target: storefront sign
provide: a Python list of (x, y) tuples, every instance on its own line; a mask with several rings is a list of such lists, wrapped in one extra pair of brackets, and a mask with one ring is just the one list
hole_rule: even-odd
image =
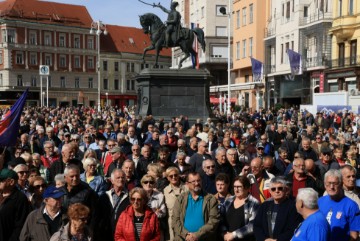
[(319, 77), (319, 92), (322, 93), (324, 92), (324, 75), (322, 72)]

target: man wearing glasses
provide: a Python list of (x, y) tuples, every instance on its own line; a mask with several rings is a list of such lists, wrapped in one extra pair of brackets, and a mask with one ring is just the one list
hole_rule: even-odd
[(208, 159), (204, 161), (203, 161), (202, 165), (203, 169), (203, 174), (201, 174), (202, 184), (203, 190), (207, 192), (212, 194), (216, 194), (217, 193), (215, 179), (216, 168), (215, 161), (211, 160), (212, 159)]
[(321, 152), (320, 159), (314, 163), (320, 168), (320, 176), (322, 176), (323, 177), (328, 170), (333, 169), (340, 169), (340, 166), (336, 161), (332, 160), (332, 151), (330, 148), (326, 147), (321, 150)]
[(202, 189), (202, 181), (199, 173), (193, 172), (188, 174), (186, 181), (189, 191), (182, 193), (176, 201), (174, 206), (179, 208), (174, 209), (173, 212), (172, 227), (174, 231), (174, 240), (199, 241), (215, 241), (217, 237), (216, 232), (220, 217), (218, 212), (216, 199), (213, 195), (205, 193)]
[(294, 231), (298, 226), (302, 220), (302, 218), (297, 212), (294, 200), (288, 198), (288, 192), (287, 181), (282, 177), (276, 177), (270, 180), (270, 193), (272, 198), (265, 202), (261, 204), (259, 208), (256, 216), (254, 222), (254, 233), (257, 241), (263, 241), (290, 240), (293, 235)]
[(342, 176), (339, 170), (332, 169), (326, 172), (324, 180), (326, 191), (328, 195), (321, 197), (318, 202), (319, 208), (321, 212), (325, 215), (327, 220), (330, 225), (331, 229), (331, 241), (346, 240), (357, 240), (360, 229), (359, 220), (359, 207), (354, 201), (344, 195)]

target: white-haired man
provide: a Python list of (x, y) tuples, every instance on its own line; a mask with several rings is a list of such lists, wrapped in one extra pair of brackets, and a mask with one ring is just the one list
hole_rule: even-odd
[(358, 231), (360, 231), (359, 218), (359, 207), (354, 201), (349, 198), (345, 196), (344, 191), (342, 187), (342, 176), (339, 170), (331, 169), (325, 173), (324, 181), (326, 190), (328, 195), (321, 197), (318, 202), (319, 208), (321, 212), (325, 215), (327, 220), (330, 225), (331, 229), (331, 241), (346, 240), (357, 240), (358, 235)]
[(330, 234), (330, 227), (325, 217), (318, 209), (318, 193), (314, 189), (310, 188), (300, 188), (298, 192), (296, 200), (296, 206), (297, 212), (305, 219), (300, 226), (295, 232), (293, 237), (292, 237), (291, 241), (305, 241), (303, 240), (311, 241), (309, 240), (325, 241), (329, 240)]

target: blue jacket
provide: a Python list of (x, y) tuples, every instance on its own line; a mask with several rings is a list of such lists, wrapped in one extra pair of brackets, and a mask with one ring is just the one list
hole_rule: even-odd
[[(108, 185), (104, 178), (102, 176), (96, 175), (93, 180), (88, 183), (89, 185), (97, 194), (99, 196), (105, 193), (108, 189)], [(83, 182), (87, 183), (86, 178), (86, 172), (85, 172), (80, 175), (80, 178)]]

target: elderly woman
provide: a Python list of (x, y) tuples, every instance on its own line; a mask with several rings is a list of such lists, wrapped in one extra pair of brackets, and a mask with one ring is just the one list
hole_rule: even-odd
[(26, 195), (29, 200), (31, 196), (31, 194), (28, 189), (29, 189), (29, 184), (28, 180), (29, 174), (29, 169), (27, 165), (25, 164), (17, 164), (13, 170), (18, 174), (18, 176), (17, 185), (18, 189)]
[(99, 196), (103, 194), (107, 191), (108, 186), (107, 183), (103, 177), (104, 176), (98, 175), (97, 170), (98, 163), (96, 159), (91, 157), (89, 157), (84, 160), (83, 165), (85, 172), (80, 175), (80, 179), (84, 182), (88, 183), (89, 185), (98, 195)]
[(221, 213), (222, 217), (222, 224), (221, 229), (223, 233), (224, 241), (240, 240), (245, 241), (251, 241), (255, 240), (253, 233), (253, 224), (257, 211), (259, 207), (259, 203), (249, 192), (251, 186), (250, 182), (247, 177), (243, 176), (235, 177), (233, 184), (234, 192), (234, 196), (233, 196), (226, 200), (224, 204), (225, 210)]
[[(167, 208), (168, 214), (167, 223), (168, 221), (168, 227), (173, 227), (171, 226), (172, 220), (172, 214), (174, 206), (176, 200), (179, 195), (187, 190), (186, 186), (181, 183), (180, 173), (178, 168), (174, 167), (169, 167), (166, 171), (165, 173), (168, 180), (170, 182), (168, 186), (166, 186), (164, 190), (165, 202)], [(163, 230), (165, 231), (164, 235), (166, 240), (174, 240), (174, 234), (172, 228), (167, 228), (169, 229)]]
[(76, 240), (81, 241), (92, 241), (92, 234), (90, 228), (86, 224), (89, 217), (90, 209), (86, 206), (80, 203), (75, 203), (70, 206), (67, 213), (69, 218), (69, 223), (61, 228), (58, 232), (54, 233), (50, 240), (51, 241), (72, 241)]
[(157, 216), (147, 205), (148, 201), (148, 197), (147, 193), (144, 189), (136, 187), (129, 192), (130, 199), (131, 205), (126, 208), (121, 214), (116, 227), (114, 241), (160, 241), (160, 231), (159, 222)]
[(147, 167), (148, 172), (146, 173), (148, 174), (154, 178), (155, 182), (156, 185), (154, 187), (156, 190), (162, 192), (167, 185), (169, 184), (168, 180), (164, 177), (163, 176), (164, 169), (162, 167), (159, 163), (150, 163)]
[(43, 202), (43, 194), (47, 186), (46, 183), (45, 179), (40, 176), (35, 176), (30, 182), (29, 190), (31, 194), (31, 196), (29, 199), (31, 205), (33, 210), (40, 208)]
[[(92, 149), (87, 149), (84, 154), (84, 156), (82, 160), (83, 164), (85, 160), (85, 159), (89, 157), (93, 157), (92, 158), (98, 159), (97, 156), (98, 158), (96, 151)], [(104, 176), (103, 166), (102, 165), (98, 165), (97, 167), (97, 171), (98, 175)]]
[(141, 184), (143, 188), (146, 192), (148, 197), (148, 206), (154, 211), (158, 218), (162, 218), (166, 216), (166, 210), (164, 194), (156, 190), (155, 189), (155, 178), (149, 174), (145, 174), (142, 178), (141, 180)]

